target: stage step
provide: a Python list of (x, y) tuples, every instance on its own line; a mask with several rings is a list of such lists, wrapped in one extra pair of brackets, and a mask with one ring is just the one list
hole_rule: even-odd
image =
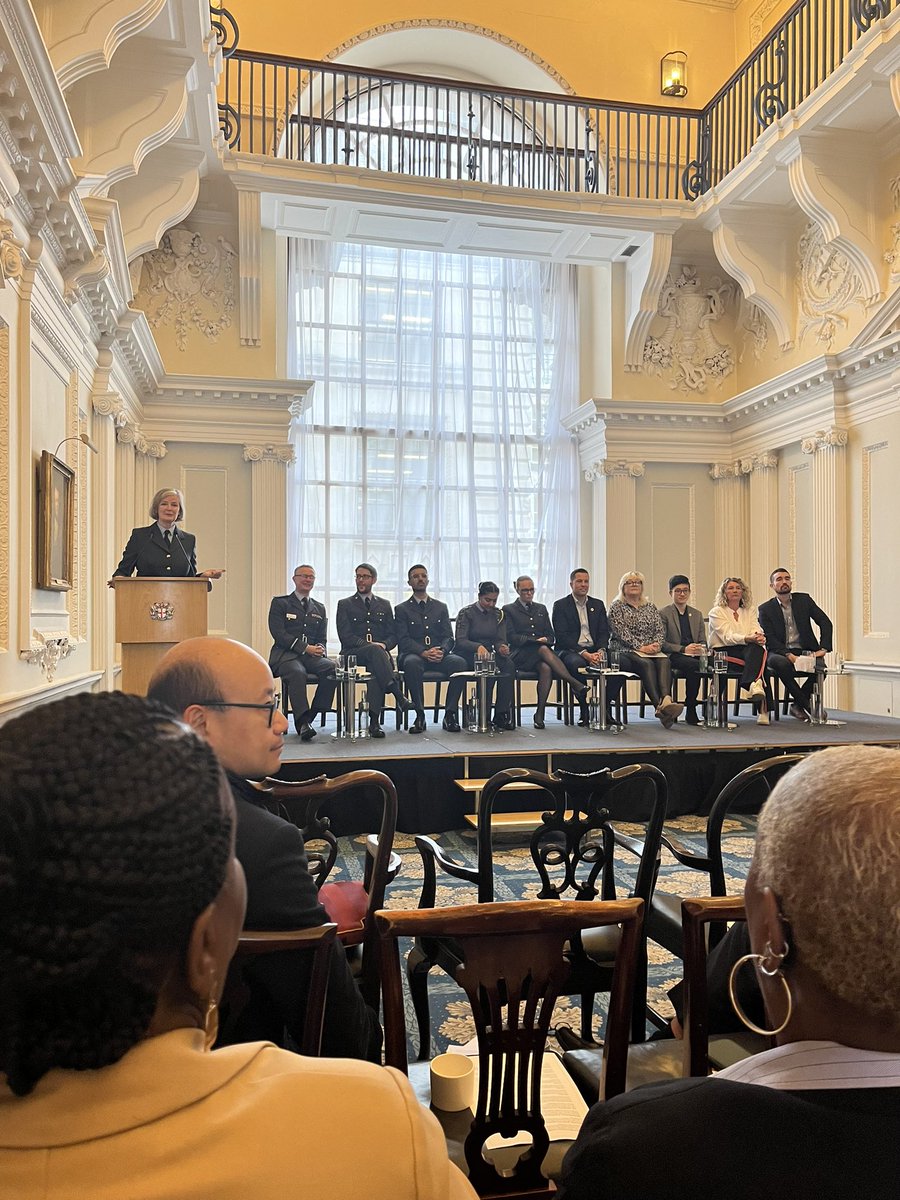
[[(513, 812), (499, 813), (495, 812), (491, 819), (491, 828), (507, 832), (525, 832), (532, 831), (540, 825), (542, 812)], [(455, 780), (456, 786), (472, 797), (474, 804), (474, 812), (465, 814), (466, 823), (477, 829), (481, 793), (488, 780), (487, 778), (472, 779), (466, 778)], [(540, 785), (526, 782), (518, 782), (505, 785), (503, 789), (504, 793), (516, 790), (543, 790)]]

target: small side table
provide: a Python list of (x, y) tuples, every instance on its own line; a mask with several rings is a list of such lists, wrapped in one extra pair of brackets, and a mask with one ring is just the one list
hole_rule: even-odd
[(342, 697), (337, 716), (337, 730), (332, 736), (337, 739), (356, 740), (369, 737), (368, 723), (363, 729), (357, 708), (357, 684), (369, 682), (371, 675), (356, 668), (350, 669), (338, 665), (335, 676)]
[[(462, 723), (469, 731), (481, 734), (494, 735), (489, 720), (490, 706), (488, 700), (488, 683), (500, 673), (496, 670), (468, 671), (454, 673), (450, 678), (458, 678), (475, 682), (476, 729), (469, 729), (467, 719)], [(469, 704), (467, 698), (463, 705), (463, 713), (464, 719)]]
[(706, 727), (732, 731), (736, 729), (737, 725), (728, 721), (728, 676), (727, 671), (717, 671), (711, 662), (707, 670), (708, 686), (706, 705), (706, 718), (704, 723)]
[(584, 672), (589, 688), (588, 702), (590, 717), (589, 728), (595, 731), (619, 733), (623, 729), (622, 725), (609, 721), (607, 715), (607, 679), (611, 677), (627, 679), (636, 677), (631, 673), (616, 669), (585, 667)]

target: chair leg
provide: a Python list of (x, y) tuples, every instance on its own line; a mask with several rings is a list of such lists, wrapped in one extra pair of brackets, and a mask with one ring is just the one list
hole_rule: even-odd
[(583, 1041), (590, 1043), (594, 1041), (592, 1029), (595, 994), (594, 992), (581, 993), (581, 1013), (580, 1036)]
[(407, 958), (407, 976), (410, 994), (418, 1027), (419, 1049), (418, 1061), (427, 1061), (430, 1057), (430, 1013), (428, 997), (428, 978), (432, 963), (419, 947), (414, 945)]

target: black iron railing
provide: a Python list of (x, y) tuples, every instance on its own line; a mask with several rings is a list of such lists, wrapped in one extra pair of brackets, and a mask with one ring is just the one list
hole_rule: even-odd
[(464, 180), (545, 191), (584, 192), (645, 199), (694, 199), (719, 182), (746, 156), (769, 124), (800, 105), (837, 67), (871, 26), (888, 15), (900, 0), (799, 0), (703, 110), (628, 104), (463, 83), (244, 51), (237, 47), (237, 27), (226, 8), (213, 8), (214, 26), (227, 59), (219, 107), (222, 135), (235, 151), (319, 164), (335, 164), (439, 180)]

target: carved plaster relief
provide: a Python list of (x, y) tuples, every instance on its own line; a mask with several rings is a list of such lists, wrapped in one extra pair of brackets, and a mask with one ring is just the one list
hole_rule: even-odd
[(293, 446), (268, 444), (264, 445), (245, 445), (243, 451), (243, 460), (251, 463), (266, 462), (275, 462), (286, 466), (292, 464), (295, 460), (295, 452)]
[(0, 220), (0, 289), (5, 288), (7, 280), (21, 277), (24, 265), (21, 245), (12, 237), (13, 225), (9, 220)]
[(117, 441), (121, 444), (132, 446), (136, 454), (140, 454), (157, 459), (163, 459), (167, 453), (167, 447), (164, 441), (147, 439), (139, 426), (125, 419), (121, 424), (117, 423), (116, 434)]
[(60, 662), (75, 651), (75, 646), (71, 641), (68, 634), (63, 632), (43, 635), (38, 630), (33, 630), (30, 648), (20, 651), (20, 658), (29, 664), (39, 666), (49, 684), (53, 679)]
[(734, 351), (716, 338), (710, 326), (721, 319), (734, 293), (733, 283), (724, 283), (716, 276), (707, 287), (701, 281), (695, 267), (685, 264), (676, 277), (670, 274), (663, 288), (658, 315), (666, 322), (658, 336), (650, 335), (644, 347), (644, 367), (649, 372), (660, 377), (665, 371), (669, 376), (669, 387), (688, 394), (705, 392), (710, 381), (718, 388), (725, 377), (734, 371)]
[[(900, 221), (892, 223), (890, 232), (892, 239), (891, 245), (884, 255), (884, 261), (891, 266), (891, 282), (895, 282), (900, 276)], [(900, 208), (900, 175), (891, 179), (890, 186), (892, 205), (895, 214)]]
[(234, 248), (221, 236), (213, 243), (204, 241), (201, 235), (179, 226), (164, 235), (159, 249), (144, 255), (141, 288), (137, 297), (137, 304), (143, 308), (152, 328), (174, 325), (178, 349), (185, 352), (191, 328), (214, 342), (231, 323), (235, 303), (234, 286)]
[(740, 328), (742, 336), (742, 347), (738, 361), (743, 362), (748, 351), (759, 362), (768, 347), (769, 335), (769, 325), (765, 315), (758, 305), (743, 301), (741, 308)]
[(800, 343), (810, 329), (816, 330), (816, 340), (830, 350), (839, 326), (846, 327), (849, 322), (843, 314), (853, 304), (864, 306), (861, 281), (846, 255), (826, 243), (818, 225), (813, 223), (807, 227), (799, 242), (797, 271), (801, 313), (799, 337)]
[(781, 0), (764, 0), (750, 16), (750, 44), (753, 48), (760, 42), (766, 30), (766, 19), (779, 4)]

